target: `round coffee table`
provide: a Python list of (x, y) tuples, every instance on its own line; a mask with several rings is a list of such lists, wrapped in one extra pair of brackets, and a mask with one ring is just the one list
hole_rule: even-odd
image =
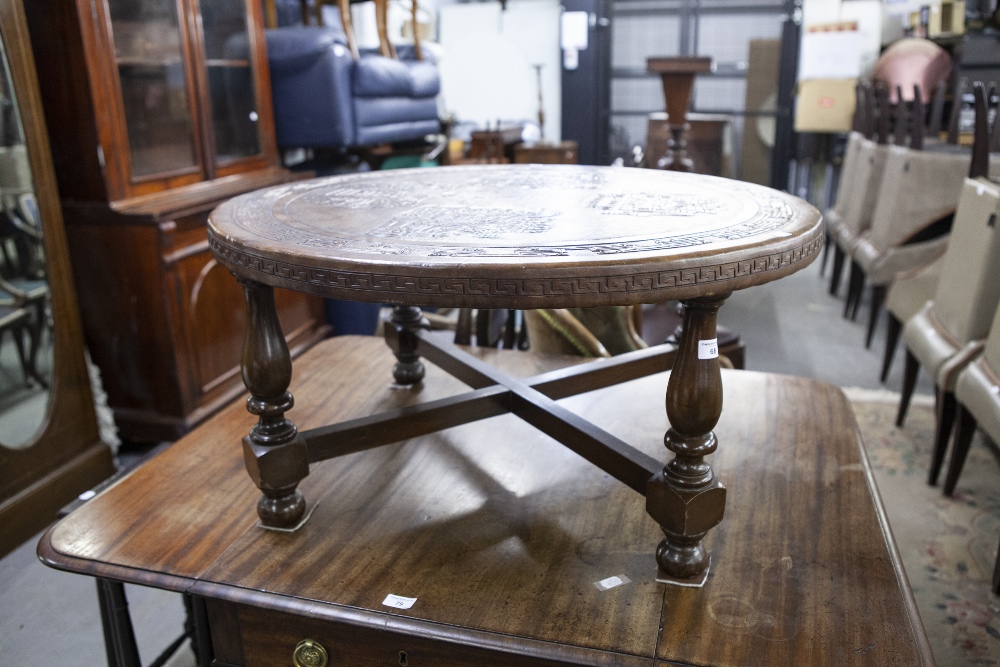
[[(576, 166), (502, 165), (385, 171), (302, 181), (238, 196), (216, 209), (209, 219), (209, 241), (214, 254), (244, 285), (248, 310), (242, 373), (250, 394), (248, 409), (260, 419), (243, 442), (248, 472), (263, 493), (257, 509), (264, 526), (293, 530), (306, 516), (306, 503), (296, 487), (313, 462), (505, 412), (519, 415), (645, 496), (647, 509), (666, 534), (656, 553), (660, 580), (695, 585), (704, 581), (710, 562), (701, 540), (724, 516), (725, 490), (704, 458), (718, 447), (713, 429), (721, 413), (722, 392), (715, 332), (717, 311), (732, 291), (768, 282), (806, 267), (817, 255), (823, 240), (819, 211), (795, 197), (763, 187), (707, 176), (652, 170)], [(285, 414), (291, 407), (291, 362), (274, 307), (274, 286), (335, 298), (396, 305), (386, 337), (398, 360), (392, 374), (401, 385), (422, 381), (423, 357), (471, 385), (469, 394), (403, 411), (300, 433)], [(641, 351), (551, 377), (512, 380), (459, 349), (424, 337), (420, 306), (533, 309), (653, 303), (676, 298), (686, 303), (684, 334), (679, 344)], [(561, 408), (555, 399), (664, 369), (672, 363), (666, 402), (670, 425), (664, 443), (676, 455), (666, 466)]]

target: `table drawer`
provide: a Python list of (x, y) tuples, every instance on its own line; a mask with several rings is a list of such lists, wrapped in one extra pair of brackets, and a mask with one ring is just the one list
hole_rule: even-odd
[[(558, 645), (496, 634), (484, 641), (490, 646), (470, 645), (461, 628), (442, 625), (435, 626), (435, 638), (332, 621), (223, 603), (228, 609), (218, 609), (220, 603), (209, 600), (213, 642), (215, 646), (217, 664), (247, 667), (273, 667), (294, 664), (293, 655), (299, 642), (307, 639), (320, 644), (327, 653), (327, 667), (359, 667), (400, 665), (404, 667), (480, 667), (487, 665), (508, 665), (522, 667), (549, 667), (573, 665), (612, 666), (649, 665), (649, 658)], [(221, 636), (232, 631), (238, 633), (239, 641)], [(454, 642), (439, 638), (449, 634), (454, 635)], [(235, 623), (228, 628), (218, 626)]]

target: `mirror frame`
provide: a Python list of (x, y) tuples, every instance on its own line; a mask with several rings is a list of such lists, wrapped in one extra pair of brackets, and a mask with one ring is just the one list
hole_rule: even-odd
[(61, 209), (29, 36), (21, 0), (0, 0), (0, 28), (23, 132), (42, 224), (53, 321), (53, 374), (46, 413), (34, 437), (16, 450), (0, 445), (0, 556), (8, 553), (52, 522), (61, 508), (79, 494), (91, 488), (114, 473), (115, 467), (110, 447), (101, 440), (85, 356), (81, 322), (71, 272)]

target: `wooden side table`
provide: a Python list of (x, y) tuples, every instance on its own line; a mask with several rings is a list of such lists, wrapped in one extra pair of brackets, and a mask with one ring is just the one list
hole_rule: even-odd
[(514, 162), (518, 164), (578, 164), (578, 143), (574, 141), (562, 141), (557, 143), (539, 143), (531, 145), (521, 144), (514, 147)]
[[(296, 532), (262, 529), (252, 505), (259, 492), (243, 472), (238, 440), (254, 420), (235, 404), (54, 526), (38, 545), (46, 564), (74, 572), (188, 593), (207, 614), (214, 664), (249, 667), (291, 664), (296, 647), (306, 639), (323, 647), (331, 666), (613, 665), (624, 666), (868, 665), (909, 667), (934, 664), (877, 495), (850, 405), (838, 388), (812, 380), (743, 371), (723, 371), (728, 403), (715, 430), (725, 445), (713, 457), (713, 467), (729, 486), (729, 517), (706, 538), (717, 560), (703, 588), (657, 585), (648, 549), (661, 532), (629, 488), (511, 414), (313, 465), (301, 487), (314, 508), (312, 519)], [(386, 411), (408, 412), (461, 394), (464, 384), (432, 364), (420, 387), (394, 388), (383, 371), (394, 355), (373, 337), (340, 337), (322, 342), (296, 361), (297, 419), (305, 430)], [(661, 450), (663, 373), (562, 400), (560, 405), (654, 456)], [(580, 371), (575, 359), (480, 349), (476, 358), (526, 383), (550, 382)], [(390, 595), (417, 599), (405, 610)]]
[[(705, 459), (719, 444), (712, 430), (722, 409), (715, 313), (733, 290), (767, 282), (806, 267), (822, 245), (821, 218), (815, 209), (799, 199), (768, 189), (700, 175), (604, 167), (512, 165), (403, 170), (351, 175), (291, 184), (235, 198), (213, 211), (210, 222), (211, 251), (243, 284), (248, 308), (242, 375), (251, 395), (246, 407), (260, 419), (243, 442), (248, 473), (262, 491), (257, 510), (265, 526), (295, 530), (308, 518), (306, 500), (296, 487), (309, 473), (309, 464), (506, 412), (516, 414), (645, 497), (647, 510), (662, 527), (665, 537), (656, 550), (660, 581), (702, 585), (710, 562), (701, 540), (724, 516), (726, 491)], [(666, 464), (560, 408), (555, 399), (654, 372), (652, 362), (623, 365), (618, 375), (607, 374), (605, 362), (558, 387), (523, 384), (476, 361), (455, 347), (428, 339), (419, 306), (529, 309), (637, 304), (681, 298), (687, 311), (666, 401), (671, 427), (664, 442), (676, 457)], [(285, 416), (292, 407), (291, 362), (274, 307), (274, 286), (325, 296), (396, 304), (386, 337), (398, 360), (392, 374), (399, 385), (418, 385), (425, 375), (424, 357), (461, 379), (473, 390), (450, 402), (302, 432)], [(673, 347), (652, 350), (652, 357), (673, 354)]]
[(668, 150), (661, 158), (655, 158), (657, 167), (663, 169), (686, 172), (694, 172), (694, 166), (686, 151), (687, 114), (690, 106), (690, 100), (695, 74), (710, 72), (712, 67), (711, 58), (703, 57), (655, 57), (647, 59), (647, 69), (661, 77), (671, 137), (668, 141)]

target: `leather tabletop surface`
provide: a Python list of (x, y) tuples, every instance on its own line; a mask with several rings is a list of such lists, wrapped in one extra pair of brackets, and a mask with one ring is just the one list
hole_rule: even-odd
[(495, 165), (369, 172), (290, 183), (236, 197), (215, 210), (209, 222), (210, 243), (219, 260), (239, 276), (270, 284), (329, 296), (418, 305), (545, 307), (621, 304), (722, 293), (773, 280), (808, 265), (820, 247), (822, 233), (820, 212), (796, 197), (760, 186), (707, 176), (652, 170), (560, 165)]

